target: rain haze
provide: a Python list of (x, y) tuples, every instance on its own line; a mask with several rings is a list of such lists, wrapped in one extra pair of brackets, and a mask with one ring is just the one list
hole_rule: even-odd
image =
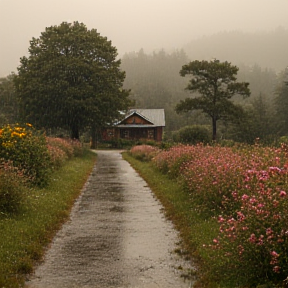
[(137, 51), (143, 48), (146, 53), (161, 49), (169, 50), (180, 49), (187, 43), (199, 37), (225, 31), (233, 31), (254, 32), (269, 31), (281, 27), (288, 28), (288, 0), (282, 0), (196, 0), (88, 0), (52, 0), (48, 1), (40, 0), (0, 0), (0, 77), (6, 76), (12, 72), (16, 72), (20, 57), (28, 55), (29, 41), (34, 37), (38, 38), (46, 27), (57, 25), (64, 21), (69, 22), (77, 21), (82, 22), (90, 29), (95, 28), (102, 36), (106, 36), (117, 49), (120, 57), (128, 52)]

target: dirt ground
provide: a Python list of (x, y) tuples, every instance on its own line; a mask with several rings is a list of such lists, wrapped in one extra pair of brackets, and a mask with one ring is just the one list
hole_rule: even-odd
[(174, 252), (177, 247), (178, 238), (177, 233), (170, 222), (166, 220), (162, 212), (162, 207), (157, 199), (153, 195), (146, 183), (122, 157), (120, 151), (97, 151), (98, 159), (91, 175), (84, 187), (81, 195), (72, 209), (70, 220), (63, 226), (54, 239), (51, 246), (47, 252), (42, 264), (38, 266), (35, 272), (26, 283), (28, 288), (85, 288), (127, 287), (132, 288), (176, 288), (192, 287), (193, 282), (182, 277), (191, 269), (190, 263), (181, 258)]

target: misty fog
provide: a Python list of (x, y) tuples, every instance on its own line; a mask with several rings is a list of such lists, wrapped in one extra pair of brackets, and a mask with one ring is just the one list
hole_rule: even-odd
[[(256, 33), (269, 33), (280, 27), (284, 30), (288, 28), (288, 2), (284, 0), (271, 1), (265, 0), (205, 0), (201, 1), (191, 0), (96, 0), (86, 0), (82, 1), (72, 0), (51, 1), (37, 0), (0, 0), (0, 77), (6, 76), (12, 72), (16, 72), (20, 57), (28, 55), (29, 41), (34, 37), (38, 38), (46, 27), (57, 25), (64, 21), (70, 22), (77, 21), (82, 22), (90, 29), (95, 28), (102, 36), (106, 36), (118, 50), (120, 58), (127, 52), (138, 51), (143, 48), (145, 52), (150, 53), (164, 49), (169, 52), (183, 48), (191, 59), (194, 49), (196, 57), (208, 58), (213, 57), (221, 57), (221, 60), (233, 60), (232, 54), (236, 52), (238, 61), (252, 63), (254, 54), (249, 52), (250, 48), (254, 51), (257, 45), (261, 46), (265, 45), (266, 49), (261, 50), (262, 58), (267, 57), (267, 65), (272, 66), (274, 59), (272, 55), (278, 53), (279, 44), (283, 50), (287, 46), (288, 38), (262, 43), (261, 37), (255, 37)], [(239, 31), (239, 38), (226, 42), (225, 33)], [(250, 34), (243, 43), (241, 33)], [(285, 62), (283, 58), (283, 66), (275, 65), (274, 69), (282, 69)], [(213, 47), (217, 41), (217, 52)]]

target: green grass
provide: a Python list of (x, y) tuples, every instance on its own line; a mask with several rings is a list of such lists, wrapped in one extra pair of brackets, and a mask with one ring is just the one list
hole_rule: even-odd
[(128, 161), (131, 165), (145, 180), (163, 205), (167, 218), (171, 220), (180, 234), (182, 248), (185, 254), (190, 256), (197, 268), (197, 276), (198, 280), (194, 287), (209, 287), (214, 288), (218, 287), (212, 279), (205, 275), (205, 263), (208, 263), (210, 255), (207, 254), (207, 250), (203, 246), (203, 244), (210, 244), (213, 239), (218, 234), (218, 226), (216, 222), (210, 218), (199, 214), (195, 209), (195, 205), (190, 201), (189, 196), (183, 189), (181, 185), (174, 179), (170, 179), (157, 170), (150, 162), (142, 162), (134, 158), (127, 153), (123, 153), (123, 158)]
[(0, 287), (11, 288), (20, 287), (24, 284), (25, 278), (25, 274), (31, 273), (36, 262), (42, 258), (45, 248), (60, 227), (67, 218), (75, 200), (79, 195), (83, 186), (87, 179), (95, 163), (96, 158), (96, 154), (86, 150), (82, 158), (76, 157), (70, 160), (62, 167), (52, 174), (50, 183), (48, 187), (40, 189), (36, 188), (27, 190), (26, 196), (20, 212), (12, 217), (4, 217), (0, 218), (0, 230), (1, 234), (0, 243)]

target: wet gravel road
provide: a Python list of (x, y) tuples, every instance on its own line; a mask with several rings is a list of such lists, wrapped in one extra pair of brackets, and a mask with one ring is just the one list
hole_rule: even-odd
[[(189, 268), (189, 264), (174, 253), (178, 239), (177, 235), (170, 222), (166, 220), (161, 211), (162, 207), (154, 197), (146, 183), (122, 157), (119, 151), (97, 151), (98, 156), (96, 164), (79, 198), (72, 209), (70, 220), (63, 226), (54, 239), (51, 246), (47, 252), (43, 263), (39, 266), (26, 284), (30, 288), (52, 288), (93, 287), (98, 288), (115, 287), (148, 288), (191, 287), (190, 279), (185, 281), (180, 274), (185, 273), (185, 268)], [(184, 270), (178, 269), (181, 265)]]

